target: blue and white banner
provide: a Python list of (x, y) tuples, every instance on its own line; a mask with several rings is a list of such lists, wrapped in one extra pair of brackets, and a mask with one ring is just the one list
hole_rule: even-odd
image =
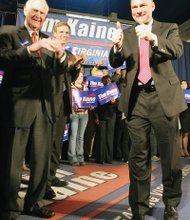
[(92, 108), (97, 107), (97, 97), (95, 93), (95, 92), (89, 90), (87, 91), (72, 90), (72, 100), (74, 108)]
[(2, 82), (4, 74), (4, 71), (2, 70), (0, 70), (0, 88), (2, 83)]
[(183, 90), (186, 102), (186, 103), (190, 103), (190, 89), (186, 90)]
[(99, 100), (100, 105), (102, 105), (108, 102), (112, 99), (117, 99), (120, 95), (119, 89), (118, 88), (116, 84), (117, 83), (111, 83), (107, 85), (106, 85), (103, 87), (97, 90), (96, 93), (98, 97), (98, 102)]
[[(66, 22), (70, 25), (71, 29), (71, 33), (70, 42), (69, 41), (68, 46), (71, 52), (76, 55), (80, 55), (83, 51), (87, 54), (88, 58), (84, 64), (87, 65), (93, 65), (97, 64), (100, 60), (105, 59), (106, 63), (102, 66), (107, 66), (109, 70), (110, 66), (108, 60), (109, 51), (112, 45), (112, 41), (111, 40), (113, 32), (115, 29), (115, 23), (108, 21), (99, 21), (81, 18), (78, 18), (60, 14), (53, 13), (49, 13), (47, 18), (42, 28), (42, 31), (51, 37), (53, 34), (53, 28), (55, 23), (62, 21)], [(24, 19), (23, 9), (17, 9), (17, 25), (24, 25)], [(131, 25), (122, 24), (122, 28), (125, 29)]]
[(85, 76), (84, 78), (84, 82), (87, 87), (88, 85), (89, 90), (94, 91), (98, 89), (103, 87), (104, 86), (102, 82), (102, 77), (90, 76)]

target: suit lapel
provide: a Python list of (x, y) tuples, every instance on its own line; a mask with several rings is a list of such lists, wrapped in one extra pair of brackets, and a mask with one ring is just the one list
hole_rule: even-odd
[[(162, 24), (159, 22), (155, 20), (153, 22), (152, 29), (152, 33), (157, 34), (155, 35), (160, 36), (162, 31)], [(154, 51), (150, 49), (150, 53), (151, 57), (156, 53), (152, 52)]]
[[(47, 50), (42, 48), (40, 51), (41, 51), (41, 57), (44, 61), (47, 57), (47, 55), (51, 53), (52, 52), (50, 52)], [(45, 36), (42, 32), (39, 32), (39, 37), (40, 39), (45, 38), (46, 38), (46, 34)]]
[[(131, 46), (130, 47), (132, 51), (133, 56), (133, 60), (135, 60), (135, 64), (134, 69), (136, 69), (136, 71), (138, 70), (139, 56), (139, 41), (135, 31), (135, 26), (137, 25), (134, 25), (133, 28), (130, 29), (130, 38), (129, 36), (130, 42), (126, 42), (129, 43)], [(135, 75), (133, 75), (133, 78), (135, 78)]]
[(134, 30), (133, 37), (133, 43), (132, 41), (133, 44), (131, 45), (134, 45), (134, 60), (139, 60), (139, 41), (137, 36), (136, 35), (135, 31)]
[[(25, 45), (23, 46), (27, 46), (31, 44), (32, 44), (32, 40), (26, 27), (25, 26), (21, 26), (18, 30), (18, 36), (22, 43), (24, 42), (28, 42), (27, 41), (29, 42)], [(39, 37), (42, 38), (43, 38), (43, 34), (41, 33), (39, 33)], [(45, 57), (43, 52), (41, 55), (42, 56), (45, 58), (46, 56), (45, 54)], [(39, 57), (39, 54), (38, 56), (36, 52), (36, 56)], [(43, 51), (42, 49), (41, 52)]]
[(153, 22), (152, 29), (152, 33), (155, 33), (156, 35), (160, 35), (162, 31), (162, 27), (161, 23), (155, 20)]
[(125, 49), (130, 51), (130, 54), (134, 55), (133, 56), (133, 58), (132, 58), (134, 62), (133, 65), (134, 65), (133, 68), (133, 72), (129, 78), (129, 85), (132, 85), (135, 79), (136, 75), (136, 74), (138, 71), (139, 55), (139, 45), (138, 38), (135, 31), (135, 25), (129, 29), (128, 36), (126, 40), (126, 47), (127, 45), (129, 46)]
[(18, 29), (18, 33), (17, 34), (21, 41), (21, 42), (28, 41), (30, 45), (32, 43), (31, 38), (25, 26), (23, 26)]
[(135, 26), (137, 25), (133, 26), (134, 27), (130, 29), (130, 33), (131, 35), (129, 39), (131, 39), (131, 42), (130, 43), (132, 46), (134, 56), (134, 60), (138, 60), (139, 58), (139, 54), (138, 56), (139, 52), (139, 45), (138, 38), (135, 31)]

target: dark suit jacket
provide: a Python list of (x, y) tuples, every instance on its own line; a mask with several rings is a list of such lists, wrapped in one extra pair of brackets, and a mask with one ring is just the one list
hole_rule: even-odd
[[(152, 75), (160, 102), (166, 116), (170, 117), (176, 115), (186, 109), (186, 105), (183, 94), (181, 88), (179, 80), (173, 69), (171, 61), (173, 59), (179, 58), (182, 54), (183, 50), (183, 46), (181, 41), (179, 37), (178, 28), (176, 24), (166, 23), (162, 23), (154, 20), (152, 28), (152, 32), (156, 34), (158, 38), (158, 47), (150, 48), (150, 63)], [(138, 39), (135, 32), (135, 28), (134, 26), (124, 31), (124, 39), (122, 48), (121, 52), (114, 53), (113, 47), (111, 50), (109, 57), (110, 63), (113, 67), (117, 67), (122, 65), (124, 61), (126, 61), (127, 73), (126, 75), (127, 85), (122, 88), (119, 107), (121, 111), (124, 111), (125, 115), (128, 116), (128, 108), (131, 96), (133, 96), (132, 89), (138, 73), (139, 63)]]
[(62, 70), (58, 70), (58, 72), (62, 71), (62, 74), (57, 74), (52, 77), (52, 81), (54, 98), (55, 112), (56, 116), (59, 116), (62, 112), (63, 111), (64, 116), (68, 116), (71, 114), (72, 110), (72, 97), (71, 86), (71, 82), (73, 82), (78, 75), (79, 73), (79, 68), (78, 70), (73, 66), (68, 67), (68, 58), (69, 60), (71, 56), (73, 56), (71, 52), (67, 50), (66, 51), (66, 58), (63, 63)]
[[(28, 54), (27, 46), (31, 44), (31, 39), (27, 30), (25, 27), (7, 26), (3, 26), (0, 30), (0, 69), (4, 69), (5, 73), (0, 91), (0, 125), (6, 125), (16, 127), (29, 127), (36, 115), (36, 106), (41, 100), (44, 106), (44, 111), (46, 111), (50, 121), (54, 122), (55, 117), (52, 99), (52, 93), (53, 91), (51, 81), (52, 75), (56, 73), (55, 67), (60, 64), (60, 68), (61, 70), (61, 65), (58, 59), (55, 58), (53, 53), (46, 50), (42, 49), (40, 58), (37, 53)], [(41, 38), (48, 37), (41, 33), (40, 33)]]

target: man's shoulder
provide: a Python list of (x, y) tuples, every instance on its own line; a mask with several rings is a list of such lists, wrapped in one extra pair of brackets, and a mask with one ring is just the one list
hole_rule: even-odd
[(135, 30), (135, 26), (137, 25), (134, 24), (130, 26), (123, 30), (124, 32), (129, 33), (134, 31)]
[(160, 26), (170, 27), (171, 26), (177, 26), (177, 24), (175, 23), (167, 22), (163, 22), (155, 20), (153, 21), (153, 25)]
[(0, 33), (12, 33), (19, 30), (21, 27), (20, 26), (10, 25), (4, 25), (0, 27)]

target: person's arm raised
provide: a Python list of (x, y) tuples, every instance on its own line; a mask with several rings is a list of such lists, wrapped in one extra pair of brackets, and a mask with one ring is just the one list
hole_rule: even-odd
[(120, 50), (122, 48), (123, 40), (123, 31), (121, 27), (121, 24), (118, 20), (116, 23), (116, 29), (113, 34), (112, 39), (112, 41), (114, 45), (116, 50)]

